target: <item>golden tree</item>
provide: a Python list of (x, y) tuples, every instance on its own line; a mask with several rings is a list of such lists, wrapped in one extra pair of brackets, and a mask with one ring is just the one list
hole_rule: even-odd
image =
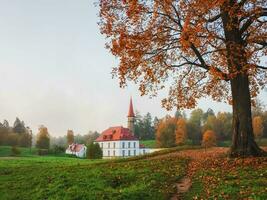
[(160, 121), (157, 127), (156, 134), (156, 142), (158, 147), (174, 147), (175, 145), (175, 133), (177, 120), (175, 118), (169, 117), (167, 117), (161, 120)]
[(262, 137), (263, 133), (263, 128), (264, 130), (262, 117), (258, 116), (255, 116), (253, 119), (253, 129), (255, 137), (260, 138)]
[(175, 134), (176, 144), (179, 145), (184, 144), (186, 140), (187, 136), (186, 124), (186, 120), (182, 118), (180, 118), (177, 120), (177, 124)]
[(74, 143), (74, 132), (72, 130), (68, 130), (67, 133), (67, 142), (69, 145)]
[(172, 81), (173, 84), (169, 87), (169, 95), (161, 101), (165, 108), (170, 109), (175, 106), (179, 108), (195, 108), (198, 99), (210, 95), (214, 100), (228, 102), (233, 106), (233, 120), (231, 156), (258, 156), (264, 153), (257, 145), (254, 140), (251, 115), (251, 107), (252, 101), (267, 82), (267, 67), (261, 65), (261, 57), (267, 56), (267, 34), (266, 29), (267, 1), (262, 0), (141, 0), (100, 0), (100, 31), (108, 37), (107, 47), (113, 55), (119, 58), (119, 65), (113, 69), (113, 75), (120, 77), (120, 87), (124, 87), (129, 79), (140, 85), (139, 89), (142, 95), (156, 95), (158, 90), (163, 89)]
[(49, 149), (50, 143), (50, 138), (47, 127), (46, 127), (42, 125), (39, 127), (39, 131), (37, 135), (36, 147), (40, 149)]
[(209, 130), (207, 130), (203, 135), (202, 142), (202, 146), (206, 147), (204, 148), (216, 146), (216, 136), (214, 132), (215, 131)]

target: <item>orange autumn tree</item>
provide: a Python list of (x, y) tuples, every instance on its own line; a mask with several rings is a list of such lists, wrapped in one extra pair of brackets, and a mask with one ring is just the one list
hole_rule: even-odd
[(67, 133), (67, 141), (68, 145), (70, 145), (74, 143), (74, 134), (73, 130), (68, 130)]
[(261, 116), (255, 116), (253, 119), (253, 129), (255, 137), (260, 138), (262, 137), (263, 133), (263, 129), (264, 129), (263, 125), (263, 121)]
[(119, 58), (119, 65), (113, 69), (113, 75), (119, 78), (121, 87), (126, 86), (128, 80), (138, 84), (141, 95), (156, 95), (157, 91), (165, 88), (169, 90), (169, 95), (162, 101), (162, 105), (169, 110), (175, 107), (189, 109), (195, 107), (199, 98), (210, 96), (214, 100), (227, 102), (231, 104), (233, 108), (232, 144), (230, 152), (230, 156), (258, 156), (264, 153), (254, 141), (251, 112), (251, 104), (261, 89), (265, 87), (267, 80), (267, 67), (261, 65), (261, 57), (266, 56), (267, 52), (266, 45), (267, 34), (266, 29), (267, 1), (263, 0), (111, 0), (99, 0), (100, 10), (100, 24), (101, 32), (108, 38), (107, 47), (113, 55)]
[(157, 127), (156, 134), (156, 141), (157, 147), (164, 148), (169, 147), (173, 147), (176, 145), (175, 142), (175, 133), (177, 121), (177, 119), (169, 116), (168, 116), (161, 120), (160, 121)]
[(186, 124), (186, 120), (182, 118), (179, 118), (177, 121), (176, 129), (175, 134), (176, 143), (177, 145), (181, 145), (185, 143), (187, 136)]
[(215, 135), (214, 131), (210, 130), (207, 130), (203, 135), (202, 142), (202, 146), (206, 147), (204, 148), (216, 146), (216, 133)]

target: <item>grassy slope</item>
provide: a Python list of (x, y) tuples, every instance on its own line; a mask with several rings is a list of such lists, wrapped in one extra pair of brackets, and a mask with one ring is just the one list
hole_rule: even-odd
[(144, 147), (152, 148), (156, 148), (156, 140), (141, 140), (140, 143), (144, 145), (146, 146)]
[[(25, 157), (28, 156), (32, 156), (37, 154), (37, 152), (36, 148), (30, 148), (32, 149), (28, 148), (18, 147), (17, 148), (20, 152), (19, 156)], [(13, 147), (9, 146), (0, 146), (0, 157), (4, 157), (11, 156), (12, 152), (11, 154), (11, 148)]]
[[(134, 158), (106, 161), (108, 160), (99, 160), (93, 161), (80, 159), (70, 158), (38, 157), (18, 158), (0, 158), (0, 199), (93, 199), (167, 199), (172, 192), (175, 192), (175, 188), (171, 186), (183, 176), (185, 175), (185, 170), (187, 163), (187, 159), (178, 159), (168, 156), (158, 159), (156, 157), (152, 160), (144, 159), (148, 156)], [(158, 154), (152, 154), (155, 156)]]

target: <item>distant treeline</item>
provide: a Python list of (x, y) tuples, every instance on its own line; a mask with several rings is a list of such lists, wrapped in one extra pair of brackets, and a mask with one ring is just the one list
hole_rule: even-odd
[[(228, 112), (218, 112), (216, 115), (213, 110), (209, 108), (206, 112), (199, 108), (192, 111), (188, 119), (185, 114), (179, 111), (176, 112), (174, 117), (170, 116), (167, 116), (159, 121), (158, 126), (155, 128), (156, 132), (157, 147), (172, 147), (181, 144), (186, 143), (186, 141), (190, 141), (191, 144), (199, 144), (203, 143), (204, 133), (212, 131), (212, 133), (217, 142), (229, 141), (232, 137), (232, 113)], [(253, 131), (256, 139), (267, 138), (267, 111), (262, 103), (256, 102), (255, 108), (253, 106), (252, 113)]]
[(0, 123), (0, 145), (20, 146), (23, 147), (31, 147), (32, 143), (32, 132), (30, 128), (25, 125), (25, 123), (18, 118), (17, 117), (13, 125), (14, 126), (10, 126), (8, 121), (6, 120), (3, 121), (3, 123)]

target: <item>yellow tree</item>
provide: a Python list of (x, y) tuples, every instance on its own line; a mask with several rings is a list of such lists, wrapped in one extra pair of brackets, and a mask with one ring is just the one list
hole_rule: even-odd
[(67, 133), (67, 142), (69, 145), (73, 143), (74, 143), (74, 132), (72, 130), (68, 130)]
[(187, 136), (186, 124), (186, 120), (182, 118), (179, 118), (177, 121), (176, 131), (175, 132), (176, 140), (176, 144), (179, 145), (184, 144), (186, 140)]
[(49, 149), (50, 143), (50, 138), (47, 127), (46, 127), (42, 125), (39, 127), (39, 131), (37, 135), (36, 147), (40, 149)]
[(256, 138), (261, 138), (263, 134), (263, 129), (264, 129), (263, 125), (263, 121), (261, 117), (259, 116), (255, 116), (253, 119), (253, 128), (254, 134)]
[(205, 148), (209, 147), (216, 146), (216, 136), (214, 132), (215, 131), (209, 130), (207, 130), (203, 135), (202, 142), (202, 146), (206, 147)]
[(174, 147), (175, 145), (175, 133), (177, 120), (175, 118), (169, 117), (167, 117), (161, 120), (160, 121), (157, 127), (156, 136), (156, 142), (158, 147)]
[(173, 83), (168, 89), (170, 94), (161, 102), (166, 109), (179, 108), (191, 108), (195, 107), (198, 99), (203, 97), (210, 96), (217, 101), (229, 102), (233, 108), (233, 119), (231, 156), (258, 156), (264, 153), (257, 145), (254, 140), (252, 125), (251, 110), (252, 101), (267, 82), (267, 67), (261, 65), (261, 57), (267, 56), (267, 35), (266, 28), (267, 0), (141, 0), (99, 0), (100, 10), (100, 23), (101, 32), (108, 38), (107, 47), (113, 55), (119, 58), (119, 65), (113, 69), (113, 75), (119, 77), (121, 87), (126, 86), (128, 79), (138, 84), (142, 95), (156, 95), (158, 90), (163, 89), (172, 82)]

